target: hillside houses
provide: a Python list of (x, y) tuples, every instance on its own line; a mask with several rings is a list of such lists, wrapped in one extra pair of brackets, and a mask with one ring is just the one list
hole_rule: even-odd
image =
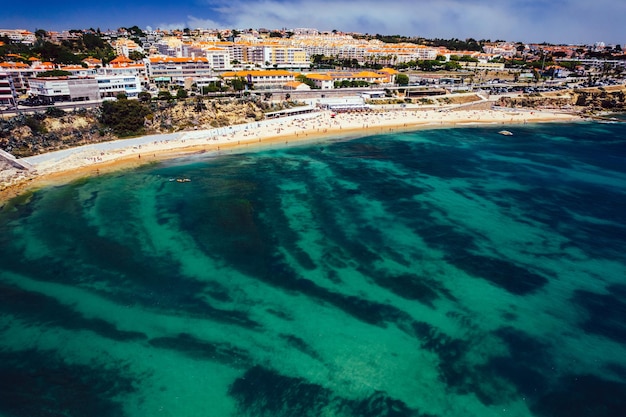
[[(142, 30), (121, 28), (115, 31), (97, 32), (99, 39), (108, 42), (117, 56), (114, 60), (108, 54), (105, 60), (87, 57), (80, 64), (66, 65), (56, 62), (45, 62), (36, 56), (28, 59), (19, 55), (5, 54), (0, 69), (11, 82), (12, 90), (16, 96), (28, 94), (47, 94), (52, 100), (65, 99), (73, 100), (100, 99), (123, 93), (128, 97), (137, 97), (141, 91), (149, 91), (154, 95), (159, 88), (182, 88), (200, 90), (204, 87), (226, 84), (237, 79), (244, 81), (244, 87), (250, 89), (329, 89), (367, 85), (386, 86), (395, 84), (397, 73), (390, 67), (413, 68), (419, 62), (435, 68), (453, 60), (456, 68), (467, 71), (504, 70), (506, 60), (523, 59), (527, 62), (543, 58), (546, 54), (565, 59), (578, 58), (585, 51), (579, 47), (525, 44), (506, 42), (485, 42), (482, 51), (461, 51), (406, 42), (386, 43), (376, 38), (337, 32), (320, 32), (314, 29), (302, 28), (287, 30), (248, 29), (240, 31), (229, 29)], [(0, 37), (5, 36), (4, 41), (31, 45), (42, 35), (23, 30), (0, 30)], [(49, 89), (41, 80), (40, 74), (55, 70), (65, 71), (68, 75), (55, 81), (63, 84), (63, 88)], [(71, 43), (81, 36), (81, 31), (47, 32), (47, 41)], [(96, 94), (68, 93), (70, 85), (91, 85), (99, 90)], [(95, 82), (69, 82), (80, 79), (91, 79)], [(609, 52), (617, 54), (621, 52), (616, 46)], [(596, 45), (594, 50), (607, 51)], [(36, 79), (36, 88), (29, 82)]]

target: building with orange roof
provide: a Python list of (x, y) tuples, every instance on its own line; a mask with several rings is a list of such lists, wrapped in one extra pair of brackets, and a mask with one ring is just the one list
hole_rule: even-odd
[(312, 80), (317, 88), (322, 89), (330, 89), (334, 88), (334, 81), (333, 77), (327, 74), (319, 73), (311, 73), (306, 75), (306, 78)]
[(60, 70), (70, 72), (74, 76), (83, 76), (81, 77), (89, 76), (93, 76), (97, 73), (95, 68), (86, 68), (80, 65), (62, 65), (58, 67)]
[(102, 60), (92, 57), (87, 57), (89, 58), (85, 58), (82, 62), (86, 64), (89, 68), (96, 68), (104, 66)]
[(241, 71), (235, 71), (225, 72), (221, 74), (222, 78), (226, 80), (238, 78), (242, 78), (244, 79), (258, 89), (264, 89), (281, 88), (288, 83), (295, 81), (296, 73), (284, 70), (245, 70)]
[(11, 79), (13, 84), (13, 87), (18, 94), (22, 94), (26, 93), (28, 86), (28, 79), (35, 76), (36, 71), (28, 65), (24, 63), (18, 62), (0, 62), (0, 71), (6, 72)]
[(99, 68), (98, 67), (97, 74), (103, 76), (124, 76), (128, 82), (130, 78), (137, 78), (140, 84), (146, 87), (150, 86), (147, 65), (145, 61), (133, 61), (122, 55), (117, 57), (106, 65)]
[(122, 66), (130, 64), (134, 62), (133, 60), (129, 59), (126, 55), (120, 54), (118, 56), (109, 62), (109, 64), (113, 65)]
[(363, 81), (370, 84), (389, 85), (394, 83), (397, 71), (387, 68), (378, 72), (370, 71), (360, 71), (356, 72), (346, 71), (329, 71), (325, 73), (312, 73), (306, 74), (306, 77), (314, 81), (317, 87), (323, 89), (329, 89), (334, 88), (335, 83), (345, 81)]
[(284, 89), (298, 91), (304, 91), (309, 90), (312, 88), (310, 86), (306, 84), (299, 81), (290, 81), (292, 82), (287, 82), (283, 87)]

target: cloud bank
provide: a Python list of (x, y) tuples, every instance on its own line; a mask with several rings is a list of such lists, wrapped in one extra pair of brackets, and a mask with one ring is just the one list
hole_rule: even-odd
[(307, 27), (323, 30), (335, 30), (375, 34), (394, 34), (432, 38), (466, 38), (536, 42), (571, 43), (588, 43), (602, 40), (606, 42), (626, 43), (626, 33), (623, 29), (622, 19), (626, 14), (626, 2), (611, 0), (554, 0), (550, 1), (538, 0), (364, 0), (357, 2), (346, 0), (289, 0), (265, 0), (261, 1), (229, 0), (210, 0), (205, 2), (203, 10), (196, 8), (193, 14), (188, 15), (186, 21), (160, 23), (155, 26), (163, 28), (256, 28), (263, 27), (271, 29)]

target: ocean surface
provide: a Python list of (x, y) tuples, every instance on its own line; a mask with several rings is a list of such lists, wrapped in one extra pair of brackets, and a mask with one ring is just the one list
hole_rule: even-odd
[(0, 212), (0, 417), (66, 416), (357, 417), (626, 416), (626, 123), (586, 123), (507, 126), (514, 136), (498, 135), (501, 126), (425, 130), (315, 143), (236, 154), (195, 156), (50, 187), (14, 200)]

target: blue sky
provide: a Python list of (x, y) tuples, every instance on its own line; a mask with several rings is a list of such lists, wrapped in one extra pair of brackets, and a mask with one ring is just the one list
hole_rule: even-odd
[(14, 28), (56, 30), (90, 28), (111, 29), (136, 25), (142, 28), (186, 28), (291, 28), (304, 27), (328, 30), (352, 31), (373, 34), (395, 34), (433, 38), (467, 38), (532, 42), (569, 43), (590, 43), (598, 42), (626, 44), (626, 30), (623, 22), (626, 15), (626, 1), (622, 0), (354, 0), (183, 0), (176, 1), (156, 0), (121, 0), (58, 2), (31, 0), (27, 2), (12, 1), (0, 8), (0, 28)]

